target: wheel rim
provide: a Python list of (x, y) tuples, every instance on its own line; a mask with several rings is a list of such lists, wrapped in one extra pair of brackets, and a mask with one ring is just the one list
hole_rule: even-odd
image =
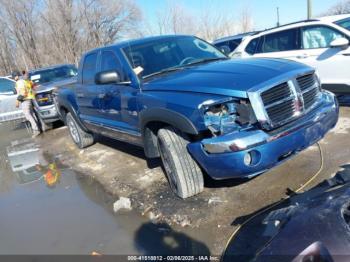
[(161, 157), (166, 174), (170, 185), (171, 189), (176, 192), (178, 188), (177, 183), (177, 179), (176, 181), (175, 175), (170, 166), (170, 160), (167, 153), (165, 152), (163, 143), (159, 138), (159, 149)]
[(68, 125), (70, 132), (71, 135), (75, 143), (79, 143), (80, 140), (77, 128), (74, 122), (70, 119), (68, 121)]

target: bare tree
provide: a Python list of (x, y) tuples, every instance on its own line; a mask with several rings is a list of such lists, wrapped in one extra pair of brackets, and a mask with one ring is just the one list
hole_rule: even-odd
[(86, 35), (85, 40), (85, 47), (91, 48), (112, 43), (119, 39), (125, 38), (128, 33), (136, 29), (141, 19), (141, 12), (134, 2), (130, 0), (116, 0), (112, 1), (106, 0), (79, 0), (79, 5), (81, 8), (80, 12), (82, 19), (82, 26)]
[(247, 7), (246, 7), (242, 9), (239, 18), (239, 32), (242, 33), (249, 32), (253, 30), (253, 21), (250, 9)]
[(37, 33), (36, 29), (38, 20), (37, 15), (38, 0), (19, 0), (15, 1), (5, 0), (0, 0), (1, 5), (3, 8), (3, 12), (5, 16), (5, 19), (3, 19), (3, 23), (5, 23), (11, 35), (16, 42), (17, 46), (19, 47), (23, 57), (24, 57), (25, 67), (37, 67), (41, 64), (39, 52), (36, 41), (37, 37)]
[(42, 36), (43, 51), (50, 51), (44, 53), (49, 57), (45, 60), (53, 60), (57, 62), (64, 62), (77, 63), (78, 56), (81, 54), (82, 47), (80, 41), (79, 31), (81, 20), (78, 14), (78, 6), (74, 0), (45, 0), (44, 2), (45, 6), (44, 11), (41, 15), (41, 19), (43, 20), (44, 24), (41, 31), (46, 35), (46, 37)]
[(227, 14), (227, 15), (217, 11), (217, 12), (213, 11), (216, 9), (210, 7), (206, 7), (201, 13), (199, 17), (198, 24), (199, 28), (198, 29), (197, 35), (207, 40), (211, 41), (224, 36), (235, 34), (237, 30), (237, 25), (234, 19), (231, 14)]
[(323, 15), (332, 15), (345, 14), (350, 13), (350, 0), (342, 0), (340, 1), (326, 11)]

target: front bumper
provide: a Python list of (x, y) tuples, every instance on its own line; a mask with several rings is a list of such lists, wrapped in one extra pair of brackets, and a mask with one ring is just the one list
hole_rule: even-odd
[[(336, 125), (339, 113), (339, 109), (337, 101), (334, 95), (328, 92), (323, 92), (320, 105), (311, 112), (301, 118), (274, 131), (270, 132), (259, 130), (242, 131), (237, 133), (233, 133), (188, 144), (188, 149), (190, 153), (199, 164), (212, 178), (218, 179), (252, 177), (260, 174), (290, 158), (297, 153), (322, 139), (326, 133)], [(244, 160), (248, 153), (251, 159), (250, 164), (245, 164)]]
[(35, 109), (41, 119), (46, 123), (50, 123), (59, 120), (59, 118), (55, 104), (44, 106), (39, 107), (37, 103), (35, 103)]

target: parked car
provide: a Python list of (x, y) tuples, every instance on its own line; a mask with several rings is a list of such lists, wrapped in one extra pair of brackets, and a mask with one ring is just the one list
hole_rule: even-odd
[(92, 50), (82, 57), (78, 71), (78, 79), (76, 83), (60, 89), (55, 99), (62, 119), (66, 122), (73, 140), (81, 149), (94, 143), (94, 134), (100, 134), (141, 146), (148, 158), (161, 157), (170, 186), (177, 195), (184, 198), (197, 194), (203, 190), (203, 171), (215, 179), (250, 177), (258, 175), (281, 163), (319, 140), (336, 124), (338, 117), (338, 107), (334, 94), (321, 90), (318, 78), (313, 69), (303, 64), (279, 59), (249, 59), (235, 60), (229, 59), (213, 46), (198, 38), (191, 36), (161, 36), (124, 42)]
[(76, 82), (77, 70), (75, 66), (70, 64), (64, 64), (62, 65), (56, 65), (31, 71), (29, 72), (29, 76), (35, 85), (36, 97), (34, 104), (34, 108), (40, 121), (41, 127), (44, 131), (52, 128), (52, 124), (59, 119), (53, 99), (52, 92), (56, 89), (60, 88), (61, 86)]
[(251, 35), (255, 33), (256, 32), (247, 32), (249, 33), (245, 33), (231, 36), (224, 37), (213, 41), (213, 45), (217, 47), (217, 48), (221, 50), (225, 53), (232, 53), (239, 45), (245, 37)]
[(16, 108), (17, 93), (15, 87), (15, 81), (7, 77), (0, 77), (0, 123), (2, 122), (15, 120), (24, 119), (24, 115), (22, 110), (20, 109), (22, 108)]
[(349, 261), (350, 243), (350, 165), (347, 165), (333, 177), (322, 182), (313, 188), (303, 193), (294, 195), (289, 199), (272, 208), (258, 214), (242, 227), (238, 233), (233, 237), (225, 251), (222, 261), (274, 261), (279, 262), (290, 261), (294, 262), (313, 261), (345, 262)]
[(246, 37), (231, 55), (231, 57), (255, 57), (284, 58), (304, 63), (317, 69), (322, 82), (322, 87), (337, 94), (350, 94), (350, 77), (348, 68), (350, 64), (350, 49), (349, 44), (350, 36), (350, 32), (338, 24), (325, 19), (316, 19), (298, 22), (267, 30)]

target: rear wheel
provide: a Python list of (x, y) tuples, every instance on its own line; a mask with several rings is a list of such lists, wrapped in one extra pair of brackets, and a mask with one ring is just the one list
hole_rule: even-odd
[(189, 142), (187, 137), (175, 128), (171, 127), (166, 127), (158, 131), (158, 148), (169, 183), (172, 190), (176, 194), (181, 198), (187, 198), (195, 195), (203, 191), (204, 186), (203, 175), (200, 168), (188, 152), (186, 147)]
[(74, 118), (71, 113), (67, 113), (66, 118), (66, 124), (68, 127), (72, 139), (79, 148), (84, 148), (89, 146), (93, 144), (94, 142), (94, 138), (93, 134), (86, 132), (79, 126)]

